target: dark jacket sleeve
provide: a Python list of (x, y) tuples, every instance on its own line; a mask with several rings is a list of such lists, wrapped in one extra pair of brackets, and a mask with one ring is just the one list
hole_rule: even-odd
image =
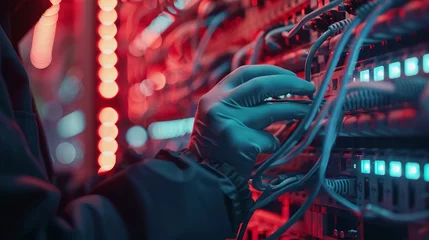
[(32, 156), (19, 128), (16, 124), (4, 115), (0, 115), (0, 239), (154, 239), (158, 240), (179, 239), (225, 239), (232, 231), (229, 214), (230, 198), (233, 198), (235, 187), (225, 176), (214, 169), (204, 167), (177, 153), (166, 151), (162, 152), (165, 159), (153, 159), (135, 165), (100, 184), (92, 193), (68, 203), (64, 209), (59, 209), (60, 193), (45, 177), (36, 161)]

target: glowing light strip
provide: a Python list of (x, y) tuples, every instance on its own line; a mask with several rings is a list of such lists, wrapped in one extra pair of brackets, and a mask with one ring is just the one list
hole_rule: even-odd
[[(117, 30), (116, 22), (118, 17), (116, 9), (119, 0), (98, 0), (98, 18), (99, 24), (97, 31), (99, 37), (97, 45), (100, 53), (97, 58), (99, 64), (98, 75), (100, 82), (98, 90), (101, 96), (106, 99), (111, 99), (118, 95), (119, 89), (116, 82), (118, 75), (118, 71), (116, 67), (118, 60), (116, 53), (118, 45), (116, 38)], [(98, 149), (100, 153), (98, 157), (98, 163), (100, 167), (99, 173), (109, 171), (116, 165), (116, 153), (118, 149), (118, 144), (116, 140), (119, 131), (116, 125), (119, 118), (118, 112), (112, 107), (106, 106), (100, 111), (99, 116), (100, 124), (98, 130), (98, 134), (100, 139), (98, 143)]]
[(34, 30), (31, 49), (30, 54), (30, 60), (32, 64), (35, 68), (42, 69), (47, 68), (51, 64), (52, 60), (52, 53), (56, 30), (60, 7), (60, 0), (51, 0), (52, 5), (42, 16), (36, 25)]

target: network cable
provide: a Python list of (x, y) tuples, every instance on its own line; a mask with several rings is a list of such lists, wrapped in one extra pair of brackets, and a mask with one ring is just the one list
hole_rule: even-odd
[(230, 13), (224, 12), (222, 12), (217, 15), (213, 17), (213, 19), (201, 40), (196, 51), (193, 63), (193, 67), (191, 73), (191, 77), (194, 76), (199, 69), (201, 60), (210, 41), (213, 35), (220, 25), (228, 18), (229, 14)]
[(338, 6), (343, 3), (343, 0), (334, 0), (320, 8), (319, 8), (308, 14), (303, 17), (286, 35), (287, 38), (290, 38), (296, 35), (305, 25), (306, 24), (314, 18), (321, 14), (326, 12)]
[(190, 74), (187, 80), (180, 82), (183, 83), (174, 85), (181, 89), (177, 90), (176, 89), (176, 93), (172, 99), (174, 101), (178, 100), (188, 95), (190, 91), (192, 92), (196, 90), (192, 88), (200, 84), (195, 83), (191, 83), (191, 87), (188, 86), (190, 81), (196, 79), (199, 71), (201, 67), (201, 61), (207, 47), (213, 35), (218, 28), (230, 15), (228, 12), (221, 12), (213, 17), (213, 18), (198, 46), (192, 62), (192, 66)]
[[(354, 28), (358, 26), (366, 15), (360, 14), (354, 19), (346, 29), (343, 34), (332, 57), (328, 63), (328, 67), (321, 85), (314, 101), (314, 105), (309, 115), (306, 116), (298, 128), (286, 142), (282, 145), (278, 151), (274, 154), (256, 170), (252, 184), (255, 187), (263, 189), (267, 186), (267, 183), (262, 182), (259, 176), (281, 155), (286, 151), (291, 150), (301, 136), (303, 131), (307, 130), (311, 124), (312, 120), (316, 114), (318, 108), (323, 100), (324, 94), (332, 76), (336, 66), (349, 39), (352, 36)], [(317, 196), (319, 191), (322, 186), (322, 183), (318, 182), (311, 193), (298, 211), (292, 216), (290, 220), (273, 234), (269, 239), (274, 239), (282, 234), (300, 218), (311, 205)]]
[(305, 16), (296, 24), (280, 27), (267, 32), (264, 31), (259, 34), (256, 39), (253, 52), (251, 56), (249, 64), (257, 64), (265, 43), (272, 39), (272, 37), (279, 34), (286, 33), (286, 38), (290, 38), (296, 35), (302, 28), (307, 23), (314, 18), (323, 13), (330, 10), (335, 7), (339, 6), (344, 0), (337, 0), (331, 2), (324, 6), (313, 11)]
[[(378, 83), (356, 82), (350, 83), (347, 87), (347, 93), (348, 93), (344, 107), (345, 109), (366, 108), (377, 106), (384, 104), (391, 104), (388, 100), (392, 96), (399, 92), (395, 92), (395, 85), (401, 86), (405, 84), (409, 84), (408, 78), (402, 85), (401, 81), (396, 81), (395, 84), (391, 82), (376, 82)], [(276, 184), (272, 181), (257, 200), (255, 204), (249, 212), (249, 214), (243, 224), (243, 227), (245, 227), (253, 214), (256, 210), (265, 206), (282, 195), (286, 193), (295, 191), (306, 186), (306, 184), (315, 174), (319, 168), (320, 164), (320, 157), (319, 159), (309, 172), (295, 180), (287, 179), (279, 184)], [(325, 103), (322, 109), (313, 124), (299, 144), (289, 154), (284, 157), (290, 160), (284, 160), (287, 162), (293, 159), (307, 147), (308, 147), (323, 125), (325, 119), (334, 102), (336, 102), (336, 98), (333, 98)], [(363, 101), (369, 94), (371, 97), (372, 101)], [(291, 218), (291, 222), (300, 217), (295, 218)], [(241, 237), (245, 232), (240, 232)], [(308, 205), (304, 205), (301, 209), (306, 207)], [(409, 92), (409, 95), (416, 95)], [(285, 225), (287, 230), (289, 225)], [(419, 81), (420, 84), (425, 81)], [(311, 193), (309, 197), (314, 196)], [(309, 201), (310, 206), (311, 205), (311, 201)], [(318, 188), (313, 189), (317, 190)]]
[(331, 117), (328, 121), (326, 131), (325, 139), (323, 142), (321, 161), (321, 165), (319, 171), (319, 180), (323, 187), (333, 198), (344, 206), (352, 210), (357, 214), (361, 213), (360, 208), (346, 199), (332, 191), (323, 181), (325, 177), (331, 151), (336, 139), (336, 132), (338, 121), (342, 116), (342, 106), (346, 92), (346, 88), (345, 87), (352, 77), (353, 73), (360, 51), (360, 49), (364, 42), (367, 35), (369, 34), (372, 27), (375, 23), (379, 15), (391, 8), (399, 1), (389, 0), (382, 1), (378, 1), (380, 4), (371, 13), (367, 19), (366, 23), (354, 40), (352, 46), (351, 44), (353, 50), (346, 60), (345, 69), (345, 73), (342, 80), (337, 100), (333, 107)]
[(313, 107), (310, 112), (302, 121), (297, 128), (285, 142), (281, 146), (274, 154), (258, 167), (254, 175), (253, 174), (252, 185), (256, 190), (263, 191), (267, 185), (267, 183), (263, 182), (261, 177), (266, 169), (275, 161), (280, 157), (291, 150), (293, 146), (295, 146), (297, 142), (308, 128), (309, 128), (323, 100), (325, 91), (326, 91), (336, 66), (339, 61), (343, 51), (348, 41), (352, 34), (354, 29), (359, 25), (361, 21), (361, 17), (357, 16), (349, 25), (338, 43), (337, 48), (332, 57), (327, 64), (328, 68), (325, 75), (324, 79), (313, 102)]
[(250, 50), (254, 48), (254, 42), (251, 42), (240, 49), (235, 53), (232, 59), (231, 67), (231, 71), (235, 70), (236, 69), (240, 66), (242, 60)]
[(335, 141), (335, 130), (337, 127), (338, 119), (342, 117), (341, 110), (341, 106), (344, 101), (345, 92), (344, 87), (351, 77), (359, 55), (359, 51), (364, 42), (366, 37), (370, 32), (372, 25), (374, 25), (378, 15), (397, 4), (405, 3), (405, 1), (386, 1), (375, 9), (367, 19), (367, 23), (363, 28), (360, 35), (355, 40), (352, 45), (354, 49), (346, 61), (346, 73), (343, 78), (342, 87), (338, 95), (338, 100), (334, 105), (331, 118), (328, 122), (328, 126), (326, 132), (325, 141), (323, 142), (321, 166), (319, 172), (319, 181), (321, 181), (323, 187), (331, 197), (344, 206), (352, 209), (355, 213), (362, 214), (365, 216), (375, 215), (392, 221), (403, 222), (409, 222), (421, 220), (429, 218), (429, 211), (409, 214), (398, 214), (382, 208), (372, 205), (366, 205), (363, 212), (360, 208), (343, 197), (330, 189), (324, 181), (327, 167), (331, 150)]
[[(379, 106), (379, 102), (383, 102), (383, 96), (391, 96), (395, 91), (394, 85), (392, 83), (384, 82), (380, 82), (375, 84), (371, 83), (364, 83), (358, 82), (347, 86), (349, 95), (347, 101), (344, 105), (346, 109), (353, 105), (353, 107), (360, 104), (355, 102), (361, 101), (363, 96), (367, 97), (366, 91), (371, 91), (375, 93), (372, 95), (378, 96), (376, 101), (371, 102), (371, 105), (359, 107), (368, 107)], [(323, 124), (323, 122), (336, 99), (335, 98), (328, 101), (324, 106), (315, 120), (313, 125), (307, 132), (299, 144), (287, 155), (282, 159), (290, 159), (282, 161), (281, 159), (273, 165), (271, 167), (293, 160), (309, 146), (319, 132)], [(254, 209), (262, 207), (287, 192), (291, 191), (290, 185), (288, 188), (285, 188), (280, 191), (273, 194), (265, 202), (255, 205)], [(316, 171), (320, 164), (319, 160), (310, 171), (299, 180), (299, 183), (303, 183), (311, 177)], [(273, 190), (277, 190), (289, 185), (283, 182), (274, 186), (271, 182), (269, 186)]]
[[(279, 237), (288, 229), (294, 224), (295, 224), (298, 219), (302, 217), (314, 201), (318, 194), (322, 186), (322, 185), (326, 185), (327, 191), (333, 192), (338, 195), (335, 190), (331, 188), (325, 178), (322, 180), (318, 179), (311, 192), (304, 203), (296, 213), (281, 227), (267, 239), (276, 239)], [(352, 84), (346, 88), (346, 92), (351, 94), (350, 100), (356, 100), (355, 96), (359, 96), (359, 94), (353, 94), (353, 92), (358, 93), (364, 93), (362, 95), (366, 96), (365, 91), (371, 91), (375, 94), (376, 93), (382, 94), (378, 101), (382, 101), (384, 95), (387, 99), (394, 94), (395, 90), (392, 84), (388, 83), (378, 84), (373, 84), (359, 83), (357, 84)], [(307, 181), (319, 170), (320, 171), (322, 160), (323, 154), (312, 168), (302, 179)], [(285, 193), (290, 191), (292, 187), (291, 184), (282, 189), (270, 196), (271, 198), (267, 200), (264, 204), (268, 204), (268, 200), (269, 201), (276, 198)], [(308, 145), (312, 141), (311, 137), (315, 138), (314, 137), (315, 132), (310, 133), (310, 131), (306, 134), (311, 136), (307, 138), (303, 144)], [(330, 107), (338, 101), (338, 96), (328, 102), (329, 103), (323, 107)], [(318, 122), (316, 119), (314, 126), (320, 126), (321, 124), (320, 120), (325, 118), (319, 118)], [(346, 106), (352, 106), (355, 104), (346, 104)], [(294, 153), (292, 153), (290, 157), (293, 157)], [(342, 119), (337, 120), (342, 122)], [(340, 130), (337, 127), (336, 131)], [(324, 112), (320, 113), (324, 115)]]
[(349, 25), (344, 32), (343, 35), (337, 45), (337, 49), (329, 60), (327, 65), (328, 67), (323, 80), (313, 101), (313, 106), (309, 114), (307, 114), (297, 128), (291, 135), (280, 147), (277, 151), (257, 168), (253, 176), (252, 181), (252, 185), (256, 190), (263, 191), (267, 185), (267, 183), (263, 182), (261, 177), (267, 168), (275, 161), (291, 150), (293, 146), (295, 146), (298, 141), (310, 126), (317, 113), (324, 98), (324, 96), (337, 64), (339, 61), (345, 47), (354, 30), (362, 21), (361, 17), (357, 16)]
[(257, 64), (259, 60), (261, 54), (267, 41), (267, 40), (271, 40), (274, 36), (288, 31), (294, 27), (296, 25), (287, 25), (289, 26), (284, 26), (272, 29), (273, 30), (262, 31), (257, 37), (254, 44), (252, 55), (251, 55), (249, 63), (250, 65)]
[(265, 40), (265, 35), (271, 30), (262, 30), (257, 36), (255, 41), (254, 42), (253, 47), (253, 51), (250, 57), (249, 63), (250, 65), (257, 64), (265, 43), (264, 38)]
[(346, 19), (339, 22), (333, 24), (328, 27), (328, 30), (323, 33), (315, 42), (311, 48), (305, 62), (305, 78), (306, 80), (311, 82), (311, 66), (314, 58), (316, 54), (319, 49), (327, 39), (335, 35), (340, 33), (342, 29), (344, 29), (351, 21), (351, 19)]
[(250, 59), (249, 64), (254, 65), (252, 64), (257, 64), (265, 43), (270, 41), (274, 36), (279, 34), (286, 33), (286, 37), (289, 38), (295, 36), (302, 27), (311, 20), (321, 14), (341, 4), (344, 0), (337, 0), (329, 3), (323, 7), (319, 8), (303, 17), (295, 26), (295, 24), (281, 27), (268, 31), (264, 31), (260, 33), (257, 37), (254, 45), (254, 49)]
[[(254, 212), (258, 209), (277, 199), (279, 197), (285, 193), (295, 191), (301, 187), (314, 175), (318, 168), (317, 169), (318, 164), (316, 164), (309, 172), (302, 177), (295, 177), (294, 182), (290, 178), (283, 181), (277, 185), (269, 184), (265, 190), (264, 190), (262, 195), (258, 198), (253, 207), (249, 212), (247, 217), (243, 224), (242, 228), (240, 230), (238, 239), (242, 239), (244, 235), (244, 231)], [(330, 108), (331, 102), (328, 102), (323, 108), (315, 122), (317, 123), (313, 127), (314, 129), (307, 130), (307, 135), (311, 135), (310, 137), (306, 137), (307, 140), (314, 138), (313, 133), (317, 133), (320, 128), (319, 124), (321, 123), (323, 119), (327, 116)], [(271, 192), (276, 191), (273, 193)]]
[[(310, 195), (305, 202), (292, 218), (283, 226), (272, 235), (271, 235), (269, 239), (274, 239), (279, 236), (291, 226), (292, 226), (297, 219), (303, 215), (305, 211), (309, 208), (317, 196), (322, 185), (331, 196), (335, 194), (337, 200), (341, 200), (340, 203), (356, 212), (360, 212), (358, 207), (356, 207), (351, 203), (331, 189), (325, 181), (325, 176), (327, 165), (329, 160), (330, 152), (334, 142), (329, 137), (335, 135), (338, 129), (336, 126), (340, 119), (342, 109), (341, 107), (344, 100), (344, 96), (347, 91), (346, 90), (345, 85), (351, 77), (354, 69), (354, 65), (346, 70), (349, 75), (344, 77), (342, 84), (343, 84), (341, 89), (343, 93), (337, 97), (337, 100), (334, 106), (338, 109), (335, 116), (333, 111), (331, 118), (328, 121), (329, 125), (328, 126), (329, 131), (323, 143), (323, 148), (322, 155), (320, 159), (319, 176), (319, 180)], [(359, 44), (359, 39), (365, 39), (365, 31), (369, 33), (369, 31), (377, 18), (381, 13), (390, 8), (393, 4), (386, 3), (384, 4), (380, 4), (370, 15), (367, 20), (368, 21), (357, 40)], [(353, 44), (358, 54), (361, 45), (357, 45)], [(357, 59), (357, 56), (356, 59), (352, 58), (349, 62), (355, 63)]]

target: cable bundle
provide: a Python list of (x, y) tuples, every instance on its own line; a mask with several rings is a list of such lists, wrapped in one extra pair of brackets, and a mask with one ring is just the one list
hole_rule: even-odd
[[(396, 97), (392, 95), (397, 88), (402, 92), (408, 92), (404, 96), (416, 98), (416, 86), (422, 82), (402, 85), (400, 81), (396, 85), (392, 84), (388, 87), (382, 87), (378, 84), (374, 84), (375, 89), (371, 89), (371, 84), (346, 87), (352, 76), (360, 49), (374, 24), (378, 16), (398, 4), (403, 4), (405, 1), (383, 1), (371, 2), (360, 9), (357, 16), (351, 21), (338, 42), (335, 51), (329, 61), (323, 80), (313, 101), (313, 107), (311, 111), (287, 140), (282, 145), (279, 150), (263, 163), (259, 167), (253, 175), (252, 184), (254, 188), (264, 192), (257, 200), (248, 217), (248, 221), (254, 211), (287, 192), (294, 191), (305, 186), (306, 182), (317, 172), (318, 180), (312, 187), (312, 191), (300, 209), (281, 227), (267, 239), (277, 239), (301, 217), (314, 201), (322, 187), (338, 202), (358, 214), (362, 213), (361, 209), (344, 198), (333, 189), (326, 180), (325, 175), (331, 151), (335, 141), (339, 125), (342, 121), (344, 112), (344, 104), (348, 103), (347, 107), (358, 108), (369, 106), (379, 106), (379, 104), (388, 104), (393, 100), (406, 100), (407, 98)], [(278, 158), (288, 152), (281, 163), (286, 163), (294, 159), (312, 140), (317, 133), (329, 111), (331, 111), (331, 115), (326, 124), (326, 135), (323, 144), (323, 154), (309, 172), (302, 177), (297, 178), (277, 184), (262, 182), (262, 174), (268, 169), (275, 165)], [(335, 99), (327, 102), (319, 112), (324, 96), (337, 64), (344, 50), (353, 34), (353, 30), (366, 19), (366, 23), (352, 43), (353, 49), (346, 62), (345, 72), (338, 95)], [(387, 212), (370, 205), (365, 208), (375, 215), (382, 215)], [(429, 217), (429, 213), (423, 213), (407, 219), (418, 219)], [(244, 223), (240, 232), (239, 239), (243, 236), (247, 222)], [(362, 97), (370, 99), (362, 101)], [(396, 216), (401, 220), (403, 216)], [(368, 88), (372, 90), (362, 90)]]

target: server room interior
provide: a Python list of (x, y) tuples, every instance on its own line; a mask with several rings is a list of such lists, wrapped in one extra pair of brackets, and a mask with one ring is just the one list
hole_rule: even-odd
[(56, 171), (60, 173), (58, 183), (71, 198), (91, 185), (111, 176), (144, 157), (152, 157), (161, 149), (179, 150), (187, 146), (199, 98), (227, 75), (242, 65), (271, 64), (290, 70), (315, 85), (317, 90), (314, 96), (302, 97), (291, 94), (269, 97), (265, 101), (276, 103), (298, 101), (312, 106), (311, 114), (299, 121), (276, 122), (266, 129), (281, 140), (281, 147), (273, 155), (260, 155), (249, 183), (255, 203), (237, 238), (252, 240), (265, 239), (272, 235), (276, 239), (390, 239), (429, 239), (429, 86), (429, 1), (415, 0), (169, 0), (100, 0), (94, 1), (64, 0), (48, 10), (33, 30), (22, 41), (20, 47), (24, 64), (29, 74), (46, 131)]

